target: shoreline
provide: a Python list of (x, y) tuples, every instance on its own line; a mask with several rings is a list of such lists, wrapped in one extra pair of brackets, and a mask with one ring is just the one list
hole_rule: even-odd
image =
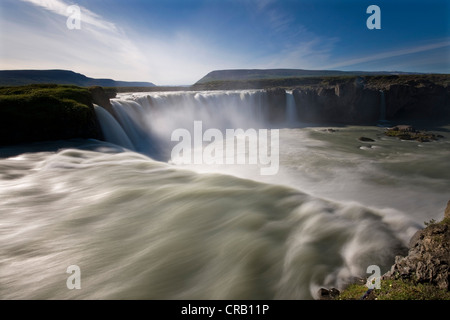
[(367, 279), (363, 279), (349, 284), (341, 291), (334, 288), (327, 289), (321, 288), (318, 293), (318, 300), (450, 300), (450, 201), (448, 201), (442, 220), (438, 222), (433, 219), (425, 223), (426, 227), (416, 232), (410, 239), (408, 255), (404, 256), (396, 256), (392, 268), (378, 279), (381, 283), (380, 288), (369, 289), (366, 283)]

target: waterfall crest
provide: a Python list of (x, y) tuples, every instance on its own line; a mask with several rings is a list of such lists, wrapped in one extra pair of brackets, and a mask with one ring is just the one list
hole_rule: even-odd
[(107, 141), (121, 146), (131, 150), (135, 150), (134, 146), (121, 126), (114, 118), (110, 113), (100, 106), (94, 105), (95, 111), (99, 121), (104, 137)]
[(286, 91), (286, 122), (290, 125), (292, 126), (299, 122), (298, 115), (296, 103), (292, 91)]
[[(226, 129), (256, 129), (274, 127), (270, 118), (268, 93), (263, 90), (235, 90), (237, 91), (167, 92), (137, 93), (119, 95), (119, 97), (111, 100), (116, 122), (113, 117), (105, 117), (103, 109), (99, 112), (103, 130), (106, 130), (105, 137), (108, 142), (112, 142), (150, 156), (158, 160), (167, 160), (172, 146), (170, 142), (172, 132), (177, 129), (182, 128), (192, 132), (194, 121), (201, 121), (204, 130), (212, 128), (220, 130), (224, 133)], [(292, 92), (286, 92), (286, 104), (283, 108), (287, 116), (284, 125), (292, 126), (296, 123), (297, 115), (295, 102)], [(111, 131), (117, 131), (116, 135)]]

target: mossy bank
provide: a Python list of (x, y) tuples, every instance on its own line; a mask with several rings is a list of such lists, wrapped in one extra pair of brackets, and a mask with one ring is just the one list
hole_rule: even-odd
[(450, 300), (450, 200), (446, 208), (443, 220), (439, 222), (433, 221), (425, 222), (426, 228), (420, 230), (411, 238), (409, 246), (410, 247), (407, 257), (397, 256), (391, 270), (381, 277), (380, 288), (368, 291), (367, 285), (354, 283), (341, 292), (333, 296), (334, 299), (347, 300), (352, 300), (356, 299), (363, 300)]
[(80, 138), (86, 138), (103, 139), (102, 133), (95, 112), (93, 104), (104, 104), (104, 100), (109, 102), (108, 95), (101, 87), (93, 87), (87, 88), (68, 85), (40, 84), (14, 87), (0, 87), (0, 145), (8, 145), (41, 141)]

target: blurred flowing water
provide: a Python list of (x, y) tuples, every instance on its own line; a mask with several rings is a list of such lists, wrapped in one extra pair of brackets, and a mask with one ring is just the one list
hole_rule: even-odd
[[(0, 299), (314, 299), (320, 287), (343, 287), (355, 277), (365, 277), (368, 265), (378, 265), (385, 273), (393, 263), (395, 255), (405, 252), (409, 238), (430, 219), (440, 219), (450, 195), (450, 145), (447, 139), (429, 143), (407, 142), (384, 137), (382, 127), (315, 127), (288, 118), (280, 127), (280, 170), (276, 176), (260, 176), (258, 165), (172, 165), (167, 156), (173, 146), (169, 134), (176, 128), (191, 128), (193, 120), (201, 120), (208, 128), (262, 128), (270, 126), (264, 118), (264, 91), (130, 94), (112, 100), (116, 118), (97, 106), (97, 111), (108, 142), (89, 140), (62, 141), (0, 148)], [(81, 269), (81, 290), (68, 290), (66, 268), (75, 264)], [(375, 142), (360, 142), (359, 136), (371, 137)]]

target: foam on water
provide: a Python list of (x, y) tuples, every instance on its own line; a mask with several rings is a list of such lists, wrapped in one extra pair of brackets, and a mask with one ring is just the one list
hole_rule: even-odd
[[(109, 148), (105, 144), (92, 142), (88, 150), (68, 148), (59, 151), (27, 154), (1, 160), (0, 221), (2, 228), (0, 235), (0, 297), (7, 299), (67, 299), (71, 298), (114, 299), (308, 299), (313, 297), (318, 287), (323, 285), (342, 286), (353, 276), (364, 276), (367, 265), (376, 264), (386, 269), (403, 245), (398, 228), (390, 222), (385, 212), (369, 209), (357, 204), (341, 204), (320, 199), (286, 187), (262, 183), (219, 174), (199, 174), (171, 166), (132, 152), (97, 152), (98, 148)], [(81, 270), (81, 290), (67, 290), (65, 269), (70, 265), (78, 265)]]

